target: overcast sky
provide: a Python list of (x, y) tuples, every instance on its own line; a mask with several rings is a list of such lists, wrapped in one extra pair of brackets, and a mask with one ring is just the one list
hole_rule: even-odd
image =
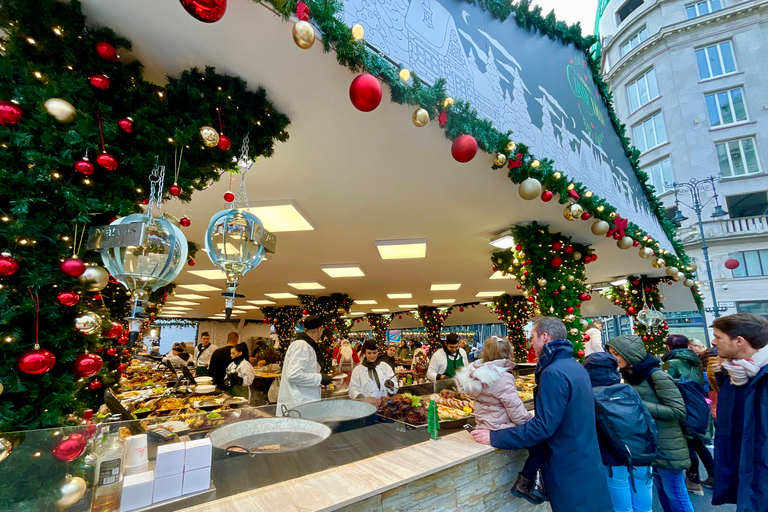
[(596, 0), (534, 0), (533, 3), (542, 7), (542, 15), (546, 16), (553, 8), (555, 10), (556, 18), (571, 24), (581, 22), (582, 32), (583, 35), (593, 34), (594, 29), (595, 17), (598, 1)]

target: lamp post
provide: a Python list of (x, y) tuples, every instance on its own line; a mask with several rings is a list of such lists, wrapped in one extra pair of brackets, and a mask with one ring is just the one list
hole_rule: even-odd
[[(708, 253), (708, 247), (703, 228), (702, 213), (704, 206), (714, 199), (716, 204), (712, 218), (717, 219), (727, 215), (720, 204), (715, 188), (715, 176), (700, 180), (693, 178), (687, 182), (673, 182), (677, 212), (672, 220), (679, 228), (686, 219), (678, 207), (682, 204), (692, 209), (696, 214), (706, 268), (713, 304), (713, 311), (715, 318), (720, 316)], [(684, 196), (690, 193), (692, 205), (680, 200), (680, 196)], [(701, 193), (711, 190), (713, 195), (702, 201)], [(709, 334), (705, 322), (705, 335), (709, 345)]]

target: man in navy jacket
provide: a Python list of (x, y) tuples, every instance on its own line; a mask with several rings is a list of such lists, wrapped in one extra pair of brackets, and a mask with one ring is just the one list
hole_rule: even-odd
[(573, 358), (573, 345), (567, 339), (567, 329), (560, 319), (552, 317), (543, 317), (534, 324), (531, 337), (533, 347), (539, 357), (536, 375), (535, 417), (521, 426), (495, 431), (476, 429), (471, 433), (478, 442), (502, 449), (520, 449), (532, 447), (542, 442), (548, 443), (549, 451), (543, 470), (544, 484), (553, 512), (592, 512), (613, 510), (608, 490), (606, 474), (601, 461), (596, 430), (593, 392), (588, 372)]

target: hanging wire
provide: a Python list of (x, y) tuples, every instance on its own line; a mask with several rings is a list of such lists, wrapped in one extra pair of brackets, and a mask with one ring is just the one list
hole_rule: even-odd
[(254, 162), (249, 160), (249, 134), (246, 134), (242, 142), (240, 155), (237, 163), (240, 173), (241, 181), (235, 199), (231, 204), (231, 209), (238, 209), (249, 208), (249, 204), (246, 191), (245, 180), (247, 171), (251, 168)]
[(155, 164), (150, 174), (150, 190), (149, 201), (146, 214), (151, 217), (155, 208), (156, 208), (159, 214), (161, 209), (164, 178), (165, 172), (165, 166), (159, 166), (159, 159), (156, 155)]

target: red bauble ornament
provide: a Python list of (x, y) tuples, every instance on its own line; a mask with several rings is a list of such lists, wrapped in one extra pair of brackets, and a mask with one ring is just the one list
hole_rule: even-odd
[(559, 291), (557, 290), (556, 289), (553, 293), (553, 295), (557, 296), (559, 295)]
[(23, 117), (24, 113), (20, 106), (12, 102), (0, 100), (0, 125), (5, 126), (12, 126), (17, 124)]
[(307, 311), (306, 309), (302, 311), (303, 316), (304, 315), (308, 315), (309, 314), (308, 309)]
[(127, 349), (123, 349), (123, 355), (128, 355), (130, 354), (130, 350), (126, 348)]
[(586, 301), (588, 296), (587, 294), (582, 292), (578, 295), (578, 299), (581, 301)]
[(71, 277), (77, 277), (81, 275), (85, 272), (86, 268), (83, 262), (79, 258), (75, 257), (71, 257), (66, 259), (61, 263), (60, 268), (62, 272)]
[(595, 261), (599, 258), (598, 257), (596, 254), (592, 253), (591, 255), (590, 253), (590, 257), (591, 261)]
[(634, 240), (633, 243), (633, 247), (638, 247), (640, 244), (641, 243), (637, 240)]
[(134, 129), (133, 121), (129, 116), (128, 118), (124, 118), (119, 120), (118, 123), (119, 127), (125, 132), (128, 133), (132, 133)]
[(464, 163), (468, 162), (474, 158), (478, 150), (478, 145), (476, 140), (471, 135), (461, 135), (455, 139), (452, 144), (451, 151), (453, 158), (460, 163)]
[(55, 446), (51, 454), (57, 459), (64, 462), (71, 462), (77, 459), (84, 453), (87, 446), (87, 441), (86, 437), (79, 433), (75, 433), (70, 435)]
[(62, 291), (57, 295), (56, 299), (61, 305), (68, 306), (72, 306), (76, 305), (79, 301), (80, 297), (76, 292), (72, 291)]
[(54, 354), (48, 350), (40, 348), (39, 345), (35, 345), (35, 348), (22, 353), (17, 360), (17, 367), (18, 371), (26, 375), (41, 375), (50, 371), (53, 367), (56, 361)]
[(521, 284), (517, 284), (516, 287), (518, 289), (522, 289), (522, 285)]
[(382, 90), (381, 85), (377, 78), (370, 74), (364, 73), (356, 77), (352, 82), (350, 86), (349, 93), (350, 99), (353, 105), (359, 110), (365, 112), (369, 112), (377, 108), (381, 101), (382, 97)]
[(557, 268), (561, 266), (562, 264), (562, 259), (558, 257), (554, 257), (550, 262), (553, 267)]
[(740, 266), (740, 262), (733, 258), (729, 258), (731, 259), (726, 260), (724, 264), (725, 267), (730, 270), (734, 270)]
[(149, 200), (150, 199), (146, 198), (141, 201), (142, 206), (143, 205), (147, 205), (149, 204)]
[(122, 363), (118, 365), (117, 368), (119, 372), (125, 372), (127, 369), (127, 365), (124, 363)]
[(554, 195), (551, 191), (547, 190), (546, 190), (542, 192), (541, 196), (541, 200), (544, 202), (548, 202), (553, 199), (553, 195)]
[(181, 4), (190, 15), (199, 21), (206, 23), (212, 23), (220, 20), (226, 12), (227, 4), (227, 0), (180, 0)]
[(94, 165), (90, 162), (88, 158), (84, 158), (76, 162), (74, 167), (76, 171), (86, 176), (92, 175), (95, 171)]
[(644, 341), (648, 341), (648, 337), (647, 336), (643, 336), (642, 339)]
[(583, 340), (586, 341), (590, 341), (591, 338), (590, 335), (586, 334), (583, 335)]
[(99, 293), (94, 293), (93, 298), (93, 299), (98, 301), (101, 300), (102, 300), (102, 295)]
[(569, 314), (573, 314), (575, 310), (573, 307), (570, 306), (566, 308), (567, 313)]
[(584, 212), (581, 216), (580, 218), (585, 221), (591, 218), (591, 216), (588, 212)]
[(235, 198), (235, 194), (231, 191), (226, 191), (223, 196), (224, 200), (227, 202), (233, 202)]
[(77, 378), (88, 378), (94, 376), (102, 369), (103, 361), (98, 355), (87, 353), (77, 356), (73, 363), (72, 371)]
[(612, 236), (614, 240), (619, 240), (623, 238), (622, 234), (618, 231), (616, 231)]
[(110, 44), (104, 41), (95, 43), (95, 48), (98, 55), (103, 60), (112, 62), (117, 60), (117, 53), (115, 48)]
[(194, 259), (189, 259), (191, 260), (188, 260), (187, 264), (192, 267), (196, 265), (196, 263)]
[(102, 152), (102, 153), (98, 155), (96, 159), (96, 163), (101, 167), (109, 171), (113, 171), (117, 169), (118, 165), (117, 159), (112, 155), (106, 152)]
[(185, 216), (180, 219), (180, 225), (183, 227), (189, 227), (191, 224), (191, 220), (187, 217)]
[(528, 297), (528, 301), (532, 303), (535, 301), (535, 298), (531, 296), (532, 297)]
[(129, 336), (128, 338), (127, 334), (124, 334), (118, 338), (117, 341), (118, 345), (125, 345), (129, 340)]
[(112, 339), (120, 337), (123, 333), (124, 329), (121, 323), (116, 322), (112, 322), (110, 328), (102, 331), (102, 335), (103, 337)]
[(577, 355), (579, 358), (583, 358), (585, 356), (585, 352), (583, 350), (579, 350), (577, 353)]
[(515, 250), (520, 251), (522, 250), (522, 245), (520, 244), (516, 244), (515, 249)]
[(98, 89), (103, 91), (108, 89), (111, 84), (110, 79), (106, 75), (102, 74), (95, 74), (97, 75), (92, 75), (88, 78), (90, 85)]
[(225, 151), (229, 150), (231, 146), (231, 142), (229, 138), (222, 134), (220, 134), (219, 139), (219, 141), (217, 145), (217, 148), (223, 151)]
[(563, 246), (561, 242), (554, 242), (552, 245), (552, 249), (556, 251), (557, 251), (561, 250)]
[(170, 187), (169, 188), (169, 194), (172, 196), (177, 197), (181, 194), (182, 190), (181, 189), (178, 185), (175, 184)]
[(117, 354), (117, 350), (115, 348), (111, 347), (106, 350), (106, 354), (109, 356), (114, 356)]
[(100, 380), (96, 379), (92, 381), (88, 384), (89, 389), (94, 390), (98, 389), (102, 387), (102, 383)]
[(529, 271), (525, 270), (523, 273), (523, 275), (527, 277), (528, 275), (529, 277)]
[(569, 245), (567, 245), (566, 247), (565, 245), (564, 252), (567, 254), (572, 254), (574, 251), (574, 247)]
[(460, 312), (464, 312), (464, 308), (462, 307), (460, 307), (459, 310)]
[(6, 277), (10, 276), (14, 274), (19, 270), (20, 266), (19, 262), (8, 253), (4, 252), (5, 253), (0, 254), (0, 277)]
[(628, 309), (627, 307), (627, 312), (631, 315), (633, 315), (637, 313), (637, 309), (635, 307), (631, 306)]

